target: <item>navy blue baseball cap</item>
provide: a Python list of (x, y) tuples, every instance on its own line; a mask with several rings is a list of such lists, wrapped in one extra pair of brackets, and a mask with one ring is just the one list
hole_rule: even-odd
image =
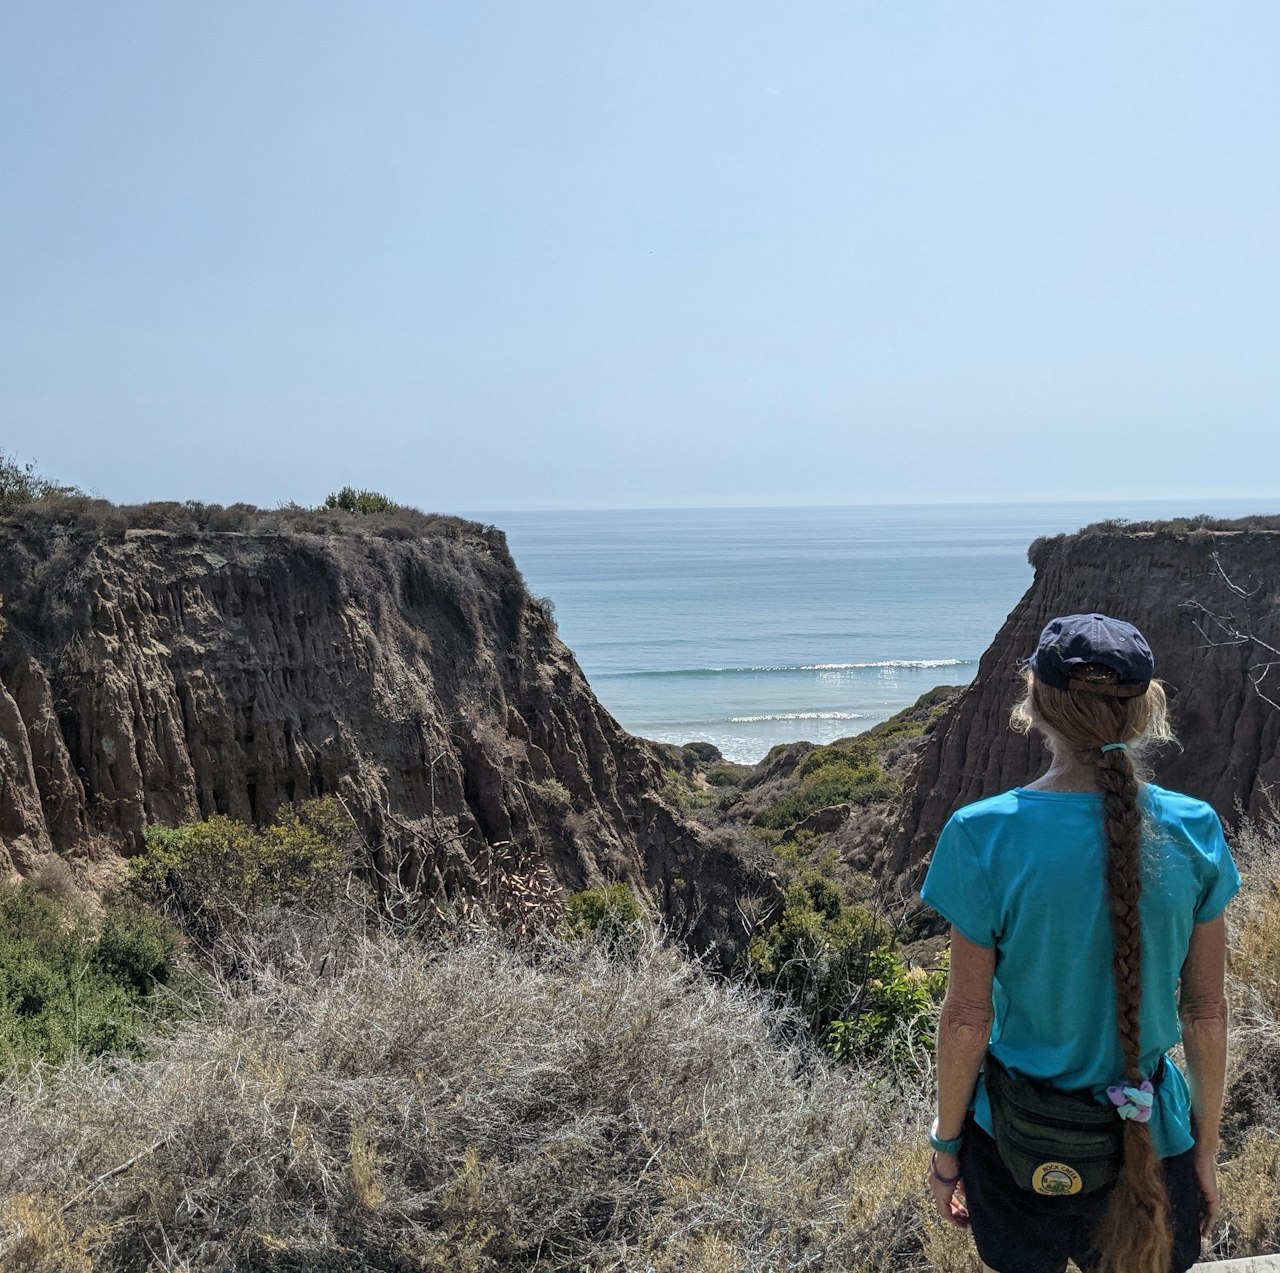
[[(1064, 615), (1053, 619), (1043, 628), (1036, 650), (1028, 661), (1037, 679), (1047, 685), (1064, 690), (1079, 690), (1121, 697), (1134, 697), (1146, 692), (1154, 673), (1154, 656), (1140, 631), (1130, 623), (1101, 614)], [(1116, 682), (1091, 680), (1077, 674), (1085, 664), (1101, 664), (1116, 671)]]

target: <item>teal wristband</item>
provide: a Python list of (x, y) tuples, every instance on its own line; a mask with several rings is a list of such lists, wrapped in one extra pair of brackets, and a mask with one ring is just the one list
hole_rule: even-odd
[(929, 1145), (937, 1153), (954, 1154), (958, 1153), (963, 1143), (964, 1138), (963, 1133), (952, 1139), (946, 1140), (939, 1138), (938, 1133), (939, 1120), (935, 1117), (929, 1135)]

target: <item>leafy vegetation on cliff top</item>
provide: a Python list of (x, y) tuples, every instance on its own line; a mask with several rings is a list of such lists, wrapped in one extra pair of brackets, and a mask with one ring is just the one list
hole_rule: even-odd
[(0, 452), (0, 516), (32, 528), (48, 525), (114, 535), (132, 531), (156, 531), (177, 534), (233, 532), (266, 535), (283, 533), (316, 534), (369, 534), (394, 540), (427, 536), (495, 535), (495, 529), (454, 516), (428, 513), (400, 504), (377, 492), (346, 486), (328, 496), (318, 507), (287, 503), (275, 509), (263, 509), (244, 502), (225, 506), (194, 501), (157, 501), (135, 505), (118, 505), (40, 475), (35, 468)]
[(362, 488), (358, 489), (348, 485), (343, 487), (340, 491), (328, 495), (318, 511), (336, 509), (355, 514), (393, 513), (404, 507), (383, 494)]
[(37, 472), (33, 463), (24, 464), (0, 450), (0, 512), (8, 511), (29, 503), (59, 499), (81, 494), (74, 486), (59, 484), (44, 477)]

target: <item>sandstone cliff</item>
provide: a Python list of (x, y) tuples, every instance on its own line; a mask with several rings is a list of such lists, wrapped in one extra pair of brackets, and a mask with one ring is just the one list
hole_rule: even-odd
[(264, 823), (282, 803), (335, 792), (353, 813), (381, 876), (438, 899), (478, 888), (495, 861), (544, 864), (567, 891), (607, 878), (627, 879), (690, 924), (695, 944), (734, 944), (734, 898), (763, 885), (662, 802), (663, 768), (652, 747), (624, 732), (597, 701), (544, 608), (529, 596), (499, 530), (406, 512), (380, 518), (154, 506), (132, 509), (73, 500), (48, 509), (36, 504), (0, 518), (0, 589), (8, 622), (0, 658), (0, 872), (33, 874), (49, 859), (134, 852), (148, 823), (175, 824), (216, 813)]
[(1099, 610), (1129, 620), (1145, 633), (1157, 658), (1157, 674), (1167, 685), (1181, 747), (1168, 747), (1152, 759), (1155, 781), (1209, 801), (1229, 823), (1238, 809), (1256, 815), (1268, 808), (1269, 794), (1280, 774), (1280, 518), (1134, 526), (1102, 524), (1072, 535), (1037, 541), (1029, 551), (1035, 579), (984, 654), (974, 681), (936, 727), (921, 752), (896, 825), (878, 859), (878, 869), (916, 880), (940, 829), (954, 808), (1028, 781), (1042, 771), (1048, 757), (1039, 738), (1016, 735), (1008, 726), (1009, 712), (1021, 688), (1019, 665), (1032, 651), (1042, 625), (1057, 614)]

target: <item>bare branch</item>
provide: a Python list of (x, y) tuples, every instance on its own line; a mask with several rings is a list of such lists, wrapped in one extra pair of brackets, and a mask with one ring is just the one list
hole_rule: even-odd
[[(1181, 607), (1197, 611), (1201, 617), (1192, 621), (1193, 627), (1203, 638), (1207, 647), (1214, 648), (1252, 644), (1276, 658), (1251, 664), (1246, 670), (1251, 686), (1258, 697), (1280, 712), (1280, 703), (1264, 692), (1262, 685), (1273, 668), (1280, 665), (1280, 649), (1260, 637), (1246, 625), (1242, 625), (1233, 613), (1216, 613), (1199, 600), (1193, 599), (1182, 603)], [(1254, 596), (1259, 591), (1261, 584), (1248, 592), (1230, 578), (1221, 564), (1219, 555), (1215, 550), (1210, 557), (1219, 578), (1234, 595), (1244, 599)], [(1211, 630), (1216, 630), (1217, 635), (1211, 635)]]
[(1237, 595), (1246, 599), (1256, 594), (1261, 588), (1260, 584), (1254, 587), (1251, 591), (1247, 591), (1232, 581), (1221, 564), (1219, 552), (1215, 550), (1210, 555), (1210, 559), (1213, 563), (1221, 579), (1230, 590)]

